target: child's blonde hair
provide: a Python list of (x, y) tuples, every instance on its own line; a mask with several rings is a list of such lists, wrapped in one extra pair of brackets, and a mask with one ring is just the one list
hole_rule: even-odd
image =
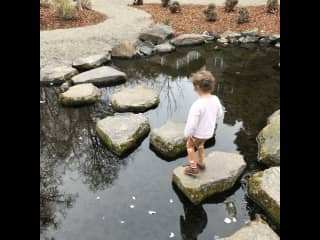
[(214, 89), (216, 80), (214, 76), (213, 76), (211, 72), (204, 70), (200, 71), (199, 71), (191, 75), (191, 80), (194, 86), (198, 86), (203, 92), (208, 93), (212, 93)]

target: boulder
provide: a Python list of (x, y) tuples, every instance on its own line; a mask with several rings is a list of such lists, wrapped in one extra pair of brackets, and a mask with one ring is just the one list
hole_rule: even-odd
[(228, 39), (224, 38), (220, 38), (216, 40), (218, 41), (217, 42), (221, 43), (222, 44), (227, 44), (229, 42)]
[(49, 65), (44, 67), (40, 70), (40, 82), (43, 84), (61, 84), (68, 80), (75, 75), (78, 74), (78, 70), (70, 66), (63, 66)]
[(118, 92), (113, 94), (111, 97), (111, 101), (113, 109), (119, 112), (143, 112), (158, 105), (160, 101), (159, 94), (158, 92), (152, 89), (145, 87), (141, 85), (139, 86), (128, 88), (126, 88)]
[(258, 219), (260, 220), (251, 221), (248, 223), (243, 227), (230, 236), (222, 238), (218, 238), (217, 240), (280, 240), (280, 238), (269, 226), (269, 225), (262, 220)]
[(82, 105), (89, 104), (96, 102), (101, 95), (101, 91), (97, 87), (90, 83), (86, 83), (88, 84), (84, 84), (76, 85), (71, 87), (66, 91), (62, 93), (60, 93), (59, 98), (59, 100), (63, 105), (68, 106), (78, 106)]
[(127, 78), (126, 74), (111, 67), (107, 66), (101, 66), (103, 67), (96, 68), (82, 73), (75, 76), (71, 79), (74, 85), (75, 84), (92, 83), (98, 86), (108, 86), (118, 84), (125, 82)]
[(175, 158), (186, 152), (186, 141), (184, 137), (184, 133), (185, 123), (177, 123), (169, 121), (159, 128), (152, 129), (150, 136), (150, 144), (155, 151), (164, 157), (169, 158)]
[(141, 55), (150, 56), (154, 53), (156, 52), (155, 46), (150, 42), (141, 42), (141, 40), (138, 44), (137, 49)]
[(259, 39), (259, 43), (262, 45), (266, 45), (271, 43), (271, 40), (267, 37), (263, 37)]
[(183, 34), (170, 40), (170, 43), (176, 46), (181, 46), (198, 45), (204, 43), (205, 38), (203, 35), (199, 34)]
[(98, 67), (111, 60), (111, 58), (110, 54), (98, 54), (93, 56), (83, 57), (79, 58), (73, 61), (73, 67), (78, 69), (81, 70), (87, 70)]
[(143, 41), (149, 41), (153, 43), (154, 44), (159, 44), (163, 43), (167, 40), (171, 38), (175, 35), (175, 33), (174, 29), (170, 26), (166, 25), (162, 23), (158, 23), (151, 26), (145, 30), (139, 35), (139, 39)]
[(279, 114), (272, 115), (268, 118), (273, 120), (271, 122), (270, 119), (267, 125), (267, 126), (262, 129), (259, 133), (257, 137), (258, 147), (258, 161), (265, 164), (269, 166), (273, 166), (280, 165), (280, 112), (279, 110)]
[(254, 36), (246, 35), (248, 36), (241, 37), (239, 38), (239, 42), (242, 43), (246, 44), (247, 43), (254, 43), (259, 41), (259, 38), (255, 36)]
[(211, 152), (205, 159), (206, 167), (205, 171), (201, 171), (198, 176), (194, 177), (190, 176), (184, 174), (185, 167), (181, 166), (174, 169), (173, 174), (173, 181), (177, 186), (189, 199), (193, 204), (198, 204), (205, 199), (215, 194), (223, 192), (233, 187), (236, 182), (243, 172), (246, 166), (246, 163), (241, 155), (232, 153), (220, 152)]
[(131, 114), (124, 115), (118, 115), (110, 116), (98, 121), (96, 125), (96, 130), (98, 135), (105, 144), (109, 150), (118, 156), (122, 156), (129, 152), (137, 147), (140, 143), (148, 134), (150, 130), (149, 122), (147, 118), (141, 114)]
[(266, 212), (272, 219), (276, 223), (280, 226), (280, 167), (272, 167), (264, 171), (261, 171), (255, 174), (249, 179), (248, 190), (249, 197), (266, 211)]
[(171, 52), (175, 50), (175, 47), (168, 42), (166, 42), (155, 46), (156, 51), (160, 53), (167, 53)]
[(113, 47), (112, 50), (111, 54), (113, 58), (120, 58), (129, 59), (133, 58), (136, 54), (137, 50), (136, 51), (136, 47), (134, 44), (127, 41), (124, 42), (119, 44)]

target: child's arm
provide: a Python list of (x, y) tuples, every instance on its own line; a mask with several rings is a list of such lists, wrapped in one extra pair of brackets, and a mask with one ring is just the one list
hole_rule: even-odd
[(187, 122), (185, 127), (184, 134), (185, 138), (187, 138), (193, 136), (194, 133), (198, 125), (198, 124), (200, 113), (199, 109), (194, 105), (190, 108), (190, 109)]

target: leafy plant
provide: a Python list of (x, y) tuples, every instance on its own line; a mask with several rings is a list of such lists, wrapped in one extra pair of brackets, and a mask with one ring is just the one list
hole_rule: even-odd
[(234, 10), (235, 6), (238, 4), (238, 0), (226, 0), (225, 5), (225, 10), (226, 12), (230, 12)]
[(176, 13), (181, 11), (181, 7), (179, 2), (177, 1), (172, 2), (169, 6), (169, 9), (171, 13)]
[(215, 8), (216, 8), (215, 4), (209, 4), (207, 8), (203, 10), (204, 16), (205, 14), (206, 21), (216, 21), (217, 19), (217, 13), (215, 12)]
[(170, 1), (171, 0), (161, 0), (161, 3), (162, 7), (167, 7), (169, 5)]
[(240, 8), (239, 11), (238, 24), (248, 23), (249, 21), (249, 13), (247, 9), (248, 8)]
[(279, 4), (278, 5), (278, 0), (267, 0), (267, 5), (266, 3), (267, 7), (267, 12), (270, 13), (274, 13), (278, 10)]
[(79, 16), (77, 9), (75, 6), (71, 4), (69, 0), (54, 0), (53, 5), (54, 12), (55, 16), (62, 19), (67, 20), (77, 19)]

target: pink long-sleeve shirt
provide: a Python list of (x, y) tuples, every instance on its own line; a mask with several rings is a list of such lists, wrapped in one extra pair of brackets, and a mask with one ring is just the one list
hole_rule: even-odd
[(186, 125), (184, 132), (186, 138), (191, 136), (202, 139), (209, 139), (213, 136), (216, 124), (216, 119), (223, 116), (224, 112), (222, 106), (218, 97), (214, 95), (209, 98), (200, 98), (195, 101), (190, 108), (188, 117)]

